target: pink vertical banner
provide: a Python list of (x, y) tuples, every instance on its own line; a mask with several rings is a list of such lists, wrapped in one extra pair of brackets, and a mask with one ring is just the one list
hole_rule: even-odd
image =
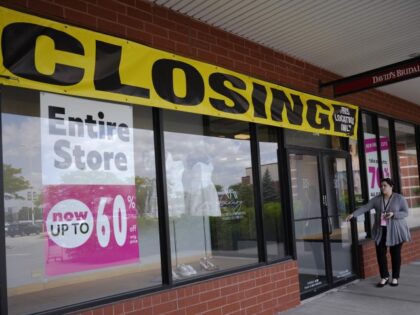
[(52, 185), (44, 187), (43, 193), (44, 199), (44, 219), (47, 235), (45, 247), (46, 274), (51, 276), (96, 269), (107, 267), (139, 262), (140, 257), (138, 239), (135, 191), (135, 186), (119, 185), (112, 186), (104, 185)]

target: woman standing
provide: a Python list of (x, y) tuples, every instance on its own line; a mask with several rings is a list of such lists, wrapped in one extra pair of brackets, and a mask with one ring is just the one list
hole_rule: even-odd
[[(372, 237), (376, 244), (376, 249), (377, 259), (379, 267), (381, 279), (377, 286), (382, 287), (388, 283), (392, 286), (398, 286), (398, 281), (400, 273), (401, 257), (401, 249), (404, 242), (411, 240), (409, 229), (405, 219), (408, 215), (408, 206), (407, 202), (403, 196), (393, 191), (394, 182), (389, 178), (385, 178), (381, 180), (381, 194), (373, 198), (365, 205), (359, 208), (347, 217), (347, 221), (364, 213), (372, 209), (376, 210), (375, 219), (372, 231)], [(389, 275), (386, 256), (388, 245), (390, 248), (392, 267), (392, 279), (389, 283)]]

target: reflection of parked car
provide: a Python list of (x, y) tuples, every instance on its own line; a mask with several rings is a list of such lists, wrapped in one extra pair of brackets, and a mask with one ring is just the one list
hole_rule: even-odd
[(39, 234), (42, 230), (41, 226), (37, 224), (27, 223), (12, 223), (7, 226), (6, 232), (6, 236), (10, 236), (12, 237), (20, 235), (21, 236), (35, 234)]

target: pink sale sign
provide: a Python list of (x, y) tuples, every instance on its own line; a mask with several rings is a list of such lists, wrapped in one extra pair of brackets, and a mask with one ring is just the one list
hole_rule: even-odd
[(45, 185), (43, 192), (43, 203), (45, 228), (47, 235), (45, 246), (45, 273), (50, 276), (59, 275), (133, 263), (138, 263), (140, 258), (138, 239), (135, 185)]

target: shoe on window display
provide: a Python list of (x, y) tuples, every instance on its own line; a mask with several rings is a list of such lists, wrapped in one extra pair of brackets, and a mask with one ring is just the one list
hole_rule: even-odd
[(220, 269), (218, 267), (210, 261), (207, 257), (204, 257), (200, 259), (200, 265), (201, 269), (203, 269), (207, 271), (212, 271)]
[(208, 266), (212, 269), (210, 270), (218, 270), (219, 268), (218, 266), (213, 263), (209, 260), (207, 260), (207, 262)]
[(179, 280), (180, 278), (180, 277), (173, 269), (172, 271), (172, 280)]
[(181, 264), (177, 266), (177, 271), (181, 276), (186, 277), (190, 276), (194, 274), (196, 274), (196, 272), (191, 266), (183, 264)]
[(186, 277), (190, 275), (190, 271), (184, 266), (186, 265), (181, 264), (179, 266), (178, 264), (176, 271), (177, 269), (178, 274), (184, 277)]
[(187, 265), (184, 266), (190, 271), (190, 275), (194, 275), (198, 273), (197, 272), (192, 266), (187, 264)]

